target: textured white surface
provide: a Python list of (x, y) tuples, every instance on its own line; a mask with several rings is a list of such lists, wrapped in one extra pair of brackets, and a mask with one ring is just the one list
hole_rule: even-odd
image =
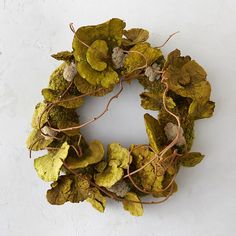
[[(0, 236), (20, 236), (43, 235), (48, 236), (77, 235), (81, 236), (96, 235), (115, 235), (196, 236), (220, 236), (235, 235), (236, 203), (236, 151), (235, 146), (236, 134), (235, 130), (236, 114), (236, 45), (236, 32), (235, 28), (236, 16), (236, 2), (232, 0), (149, 0), (143, 1), (107, 0), (92, 1), (52, 0), (0, 0), (0, 162), (1, 166), (0, 179)], [(40, 89), (47, 85), (47, 79), (50, 73), (59, 64), (48, 55), (58, 51), (71, 49), (72, 34), (68, 28), (68, 23), (74, 22), (75, 26), (99, 23), (113, 17), (119, 17), (127, 21), (127, 27), (143, 27), (150, 30), (152, 43), (159, 46), (171, 32), (182, 31), (172, 39), (164, 49), (165, 54), (176, 48), (180, 48), (184, 54), (189, 54), (206, 68), (213, 89), (212, 98), (217, 105), (214, 117), (196, 122), (196, 137), (193, 149), (206, 154), (205, 160), (194, 169), (182, 169), (178, 177), (179, 191), (165, 204), (153, 206), (145, 206), (145, 215), (140, 218), (131, 217), (118, 203), (109, 203), (104, 214), (97, 213), (88, 203), (80, 204), (67, 204), (57, 207), (49, 205), (45, 198), (45, 192), (48, 186), (37, 177), (33, 167), (33, 160), (28, 160), (28, 153), (25, 147), (25, 140), (30, 128), (30, 124), (33, 108), (37, 102), (41, 100)], [(95, 125), (86, 129), (89, 139), (100, 138), (106, 143), (117, 140), (126, 146), (130, 143), (142, 143), (146, 141), (143, 119), (144, 110), (137, 108), (139, 103), (138, 93), (142, 90), (138, 85), (131, 85), (124, 93), (119, 101), (114, 102), (110, 113)], [(90, 100), (90, 109), (83, 109), (84, 113), (83, 119), (89, 118), (91, 110), (95, 115), (102, 109), (103, 99), (100, 103)]]

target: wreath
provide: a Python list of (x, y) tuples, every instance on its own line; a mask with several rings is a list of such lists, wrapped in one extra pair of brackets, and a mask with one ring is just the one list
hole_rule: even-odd
[[(160, 50), (173, 35), (168, 38), (164, 44), (154, 48), (147, 41), (149, 34), (147, 30), (139, 28), (125, 29), (125, 22), (116, 17), (102, 24), (81, 27), (76, 31), (71, 23), (70, 27), (74, 34), (72, 46), (73, 51), (63, 51), (51, 56), (57, 60), (63, 61), (61, 65), (51, 74), (48, 87), (41, 90), (44, 100), (36, 105), (32, 120), (32, 130), (27, 140), (27, 146), (30, 151), (30, 157), (32, 151), (47, 150), (47, 154), (34, 160), (34, 167), (39, 177), (46, 182), (52, 182), (51, 187), (46, 194), (48, 202), (55, 205), (60, 205), (66, 202), (78, 203), (85, 200), (100, 212), (104, 212), (107, 197), (122, 202), (124, 209), (129, 211), (132, 215), (139, 216), (143, 214), (143, 204), (157, 204), (166, 201), (173, 193), (177, 191), (176, 176), (181, 166), (192, 167), (199, 163), (204, 157), (200, 152), (190, 152), (194, 137), (194, 120), (211, 117), (213, 113), (215, 105), (210, 99), (211, 88), (209, 83), (206, 79), (207, 74), (203, 68), (189, 56), (182, 56), (178, 49), (174, 50), (165, 58)], [(144, 120), (149, 144), (131, 144), (130, 147), (125, 147), (118, 143), (109, 143), (106, 154), (102, 142), (97, 140), (88, 143), (80, 130), (86, 126), (94, 122), (106, 114), (113, 100), (119, 97), (126, 85), (137, 79), (145, 90), (140, 94), (141, 100), (141, 105), (144, 109), (158, 111), (157, 118), (145, 113)], [(84, 123), (79, 122), (79, 108), (83, 105), (85, 96), (103, 96), (111, 92), (119, 85), (119, 91), (109, 99), (103, 111), (95, 117)], [(145, 196), (150, 196), (156, 200), (149, 201)]]

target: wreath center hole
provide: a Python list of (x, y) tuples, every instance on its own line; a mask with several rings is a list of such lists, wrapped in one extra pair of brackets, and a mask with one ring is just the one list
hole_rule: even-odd
[[(124, 88), (122, 92), (117, 99), (113, 100), (109, 107), (109, 111), (103, 116), (99, 119), (92, 123), (82, 128), (81, 129), (81, 133), (86, 135), (86, 140), (89, 142), (95, 139), (100, 140), (106, 147), (109, 143), (116, 142), (128, 147), (132, 144), (140, 144), (147, 143), (148, 141), (145, 129), (144, 120), (143, 116), (147, 111), (142, 108), (140, 104), (141, 102), (139, 95), (143, 91), (143, 87), (136, 81), (132, 81), (131, 84), (124, 83)], [(80, 117), (80, 122), (81, 124), (95, 117), (103, 111), (107, 103), (112, 96), (116, 94), (119, 89), (119, 85), (117, 85), (112, 92), (102, 97), (86, 97), (85, 101), (85, 105), (78, 109), (78, 113)], [(157, 112), (148, 112), (155, 117)]]

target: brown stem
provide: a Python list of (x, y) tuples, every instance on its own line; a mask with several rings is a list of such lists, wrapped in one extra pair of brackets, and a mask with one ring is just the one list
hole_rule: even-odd
[(56, 128), (51, 128), (53, 127), (49, 128), (55, 131), (61, 132), (75, 130), (75, 129), (79, 129), (88, 125), (92, 123), (100, 118), (106, 113), (107, 113), (110, 105), (113, 99), (114, 100), (116, 97), (117, 99), (123, 90), (123, 82), (121, 78), (120, 81), (120, 89), (115, 95), (110, 98), (105, 108), (102, 113), (101, 113), (97, 116), (90, 120), (80, 125), (71, 127), (63, 128), (62, 129)]
[(180, 32), (178, 31), (176, 32), (172, 33), (174, 34), (169, 35), (169, 36), (163, 44), (155, 48), (160, 48), (164, 47), (169, 40), (176, 34)]
[(78, 151), (76, 147), (74, 145), (70, 145), (74, 150), (79, 158), (80, 156), (81, 158), (81, 151)]

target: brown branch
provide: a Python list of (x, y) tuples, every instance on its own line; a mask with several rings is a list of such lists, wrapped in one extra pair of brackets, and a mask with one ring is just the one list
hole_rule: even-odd
[(54, 128), (50, 127), (50, 129), (53, 129), (51, 130), (61, 132), (74, 130), (76, 129), (79, 129), (88, 125), (92, 123), (100, 118), (106, 113), (108, 112), (110, 104), (111, 104), (112, 100), (114, 100), (114, 99), (119, 97), (119, 96), (123, 90), (123, 82), (121, 78), (120, 81), (120, 89), (115, 95), (110, 98), (105, 108), (102, 113), (90, 120), (80, 125), (71, 127), (64, 128), (60, 129), (58, 128)]

